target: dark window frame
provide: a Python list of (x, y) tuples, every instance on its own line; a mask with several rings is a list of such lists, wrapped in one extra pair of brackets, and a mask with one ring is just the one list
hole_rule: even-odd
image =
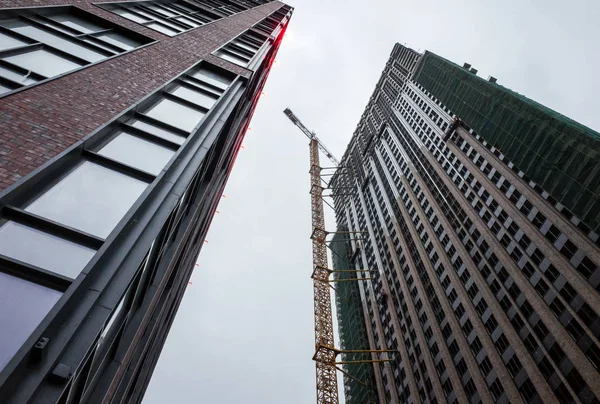
[[(27, 355), (42, 332), (59, 319), (60, 315), (65, 315), (67, 310), (72, 310), (73, 303), (70, 299), (86, 279), (102, 270), (110, 250), (123, 248), (118, 241), (119, 237), (129, 221), (150, 200), (149, 196), (162, 188), (156, 180), (166, 175), (164, 170), (159, 176), (155, 176), (97, 154), (95, 151), (112, 140), (115, 131), (122, 127), (128, 121), (140, 115), (139, 111), (155, 102), (165, 94), (165, 89), (181, 78), (205, 67), (210, 70), (217, 71), (231, 78), (231, 82), (208, 112), (202, 118), (191, 133), (186, 135), (201, 145), (205, 138), (198, 138), (193, 135), (209, 125), (214, 125), (226, 102), (234, 96), (239, 100), (246, 87), (246, 79), (204, 61), (200, 61), (114, 118), (111, 122), (91, 133), (40, 168), (0, 193), (0, 225), (10, 220), (67, 240), (96, 248), (97, 252), (83, 269), (77, 278), (73, 279), (0, 255), (0, 270), (10, 275), (63, 292), (63, 295), (26, 340), (4, 369), (0, 373), (0, 386), (15, 368), (25, 365)], [(100, 238), (27, 212), (23, 208), (68, 175), (84, 161), (90, 161), (107, 167), (117, 172), (140, 179), (145, 179), (148, 185), (106, 239)], [(172, 160), (183, 153), (191, 153), (185, 144), (175, 146), (179, 148)], [(173, 203), (170, 199), (163, 202), (166, 204)], [(186, 169), (180, 164), (178, 171)]]
[[(78, 38), (75, 33), (71, 35), (61, 32), (54, 28), (49, 28), (33, 20), (37, 19), (48, 20), (49, 17), (59, 14), (73, 15), (95, 24), (108, 27), (103, 31), (82, 35), (78, 37), (93, 36), (100, 33), (114, 32), (141, 43), (139, 47), (115, 53), (95, 62), (90, 62), (41, 42), (31, 42), (31, 39), (25, 40), (27, 37), (5, 28), (0, 27), (0, 33), (8, 33), (12, 36), (30, 43), (26, 49), (46, 49), (66, 60), (80, 65), (80, 67), (57, 75), (48, 77), (32, 72), (28, 72), (22, 67), (11, 65), (0, 59), (0, 65), (15, 71), (25, 73), (39, 81), (23, 85), (0, 76), (0, 83), (14, 89), (0, 95), (0, 99), (65, 76), (149, 46), (155, 44), (157, 41), (140, 33), (133, 31), (73, 5), (67, 6), (57, 6), (28, 8), (8, 9), (1, 10), (1, 20), (18, 18), (29, 22), (33, 25), (51, 31), (54, 36), (66, 39), (80, 46), (98, 53), (107, 53), (102, 48), (82, 41), (74, 41), (73, 38)], [(22, 53), (23, 48), (12, 48), (0, 52), (0, 58)], [(54, 21), (55, 25), (60, 25)]]

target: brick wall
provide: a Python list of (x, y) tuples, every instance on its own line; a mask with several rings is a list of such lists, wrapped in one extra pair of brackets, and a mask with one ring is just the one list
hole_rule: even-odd
[(204, 59), (244, 76), (251, 74), (248, 70), (210, 55), (217, 48), (282, 6), (281, 2), (275, 1), (211, 23), (173, 37), (169, 37), (102, 9), (88, 1), (73, 1), (66, 3), (55, 0), (0, 0), (0, 8), (35, 7), (70, 4), (158, 41), (141, 49), (114, 58), (0, 99), (0, 191), (11, 185), (132, 105), (188, 68)]

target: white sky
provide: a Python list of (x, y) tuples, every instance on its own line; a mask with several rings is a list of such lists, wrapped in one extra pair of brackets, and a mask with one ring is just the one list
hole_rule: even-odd
[(340, 159), (396, 41), (418, 50), (428, 49), (459, 64), (470, 62), (484, 79), (490, 74), (498, 78), (498, 82), (597, 130), (600, 126), (598, 108), (600, 53), (600, 2), (596, 0), (453, 0), (337, 1), (297, 0), (290, 4), (296, 8), (288, 31), (252, 123), (235, 166), (211, 229), (189, 286), (147, 392), (144, 404), (187, 403), (307, 404), (315, 401), (312, 305), (308, 141), (281, 113), (288, 105), (324, 142)]

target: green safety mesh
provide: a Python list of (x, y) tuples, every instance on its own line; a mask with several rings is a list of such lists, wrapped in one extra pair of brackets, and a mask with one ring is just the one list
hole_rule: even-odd
[(499, 150), (522, 171), (591, 228), (597, 231), (600, 227), (600, 134), (540, 104), (502, 86), (483, 79), (461, 67), (433, 53), (426, 52), (412, 78), (458, 116), (484, 139)]
[[(369, 346), (365, 321), (358, 284), (356, 281), (333, 283), (336, 289), (335, 298), (337, 311), (338, 327), (341, 349), (368, 350)], [(373, 365), (369, 363), (344, 365), (343, 369), (359, 381), (344, 375), (344, 387), (346, 404), (374, 404), (378, 403), (374, 376)], [(350, 268), (349, 257), (350, 247), (347, 241), (348, 235), (336, 233), (330, 244), (332, 252), (333, 270), (346, 270)], [(340, 359), (346, 361), (366, 359), (372, 359), (366, 354), (342, 354)], [(352, 272), (334, 273), (334, 279), (341, 279), (356, 278), (356, 274)]]

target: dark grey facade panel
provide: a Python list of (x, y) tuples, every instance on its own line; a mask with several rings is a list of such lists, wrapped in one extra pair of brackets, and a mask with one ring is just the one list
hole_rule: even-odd
[[(266, 27), (272, 32), (253, 59), (253, 73), (249, 79), (205, 61), (199, 61), (93, 132), (0, 194), (0, 272), (5, 303), (1, 312), (3, 346), (0, 356), (0, 402), (7, 403), (141, 402), (149, 380), (186, 287), (233, 162), (280, 43), (279, 38), (291, 16), (291, 8), (283, 6), (265, 19)], [(231, 2), (231, 14), (244, 10), (236, 8), (237, 2)], [(186, 119), (171, 120), (175, 115)], [(32, 304), (22, 304), (22, 297)]]

